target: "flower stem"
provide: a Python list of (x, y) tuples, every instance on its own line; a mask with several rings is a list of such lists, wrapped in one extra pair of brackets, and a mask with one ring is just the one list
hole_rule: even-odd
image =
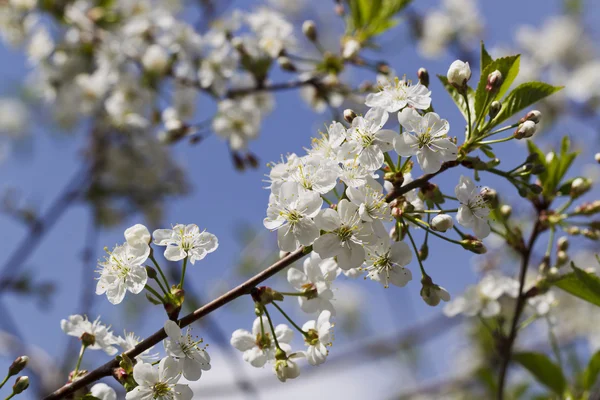
[(485, 141), (481, 141), (477, 143), (480, 145), (486, 145), (504, 142), (514, 139), (514, 135), (513, 137), (512, 135), (507, 137), (499, 139)]
[(12, 392), (9, 396), (5, 398), (5, 400), (9, 400), (13, 398), (16, 394), (17, 393)]
[(10, 377), (10, 376), (8, 373), (7, 375), (4, 379), (0, 384), (0, 388), (2, 388), (8, 380)]
[(170, 285), (165, 275), (157, 261), (155, 259), (151, 251), (149, 258), (150, 258), (160, 274), (166, 285), (167, 289), (171, 286)]
[(161, 280), (156, 277), (154, 279), (155, 281), (158, 285), (165, 295), (169, 295), (169, 293), (167, 289), (165, 288), (161, 282)]
[(412, 214), (431, 213), (449, 213), (458, 212), (458, 208), (454, 208), (456, 209), (451, 209), (441, 210), (443, 209), (437, 210), (414, 210), (406, 213)]
[(428, 274), (426, 273), (421, 260), (418, 249), (417, 248), (413, 238), (410, 232), (410, 229), (407, 229), (407, 234), (409, 238), (415, 252), (415, 254), (417, 258), (421, 272), (423, 277), (428, 276)]
[(321, 196), (324, 201), (329, 205), (330, 205), (331, 207), (332, 203), (330, 200), (323, 196)]
[(407, 157), (407, 158), (402, 165), (402, 166), (399, 171), (404, 171), (406, 166), (412, 157), (413, 156), (411, 156)]
[(188, 257), (187, 259), (187, 255), (184, 259), (183, 263), (182, 272), (181, 278), (179, 286), (181, 288), (183, 288), (185, 277), (187, 265)]
[(277, 303), (274, 302), (272, 303), (287, 320), (304, 336), (308, 335), (306, 334), (308, 333), (304, 331), (290, 318)]
[(419, 220), (411, 217), (405, 214), (403, 217), (416, 224), (420, 227), (424, 229), (435, 236), (452, 243), (457, 244), (462, 246), (461, 242), (446, 237), (429, 228), (424, 221)]
[(282, 351), (283, 351), (280, 346), (276, 336), (275, 329), (272, 322), (271, 318), (267, 309), (267, 307), (263, 307), (264, 311), (269, 323), (273, 337), (274, 343), (275, 341), (276, 348)]
[(76, 379), (83, 357), (85, 351), (87, 347), (86, 345), (82, 344), (79, 354), (78, 358), (74, 371), (73, 375), (73, 379)]
[(485, 135), (480, 139), (482, 139), (486, 138), (498, 133), (514, 128), (518, 126), (520, 124), (516, 123), (515, 124), (509, 125), (492, 132), (489, 133)]
[(462, 94), (465, 101), (466, 108), (467, 114), (467, 123), (468, 129), (466, 133), (466, 140), (464, 141), (468, 141), (470, 139), (472, 130), (472, 120), (470, 107), (468, 98), (466, 90), (464, 90)]
[(157, 291), (147, 284), (145, 286), (146, 291), (147, 290), (157, 298), (157, 300), (164, 304), (164, 300), (163, 298)]
[(392, 172), (396, 172), (396, 168), (388, 152), (384, 152), (384, 157), (385, 161)]
[(291, 296), (304, 297), (308, 297), (306, 293), (302, 292), (284, 292), (278, 291), (278, 293), (279, 293), (286, 296)]

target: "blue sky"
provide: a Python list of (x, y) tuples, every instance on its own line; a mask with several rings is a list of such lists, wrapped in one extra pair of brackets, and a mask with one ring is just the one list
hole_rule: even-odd
[[(218, 236), (220, 244), (219, 250), (190, 268), (186, 281), (205, 297), (213, 296), (220, 277), (230, 276), (241, 247), (234, 236), (242, 222), (261, 230), (269, 192), (263, 189), (266, 161), (277, 160), (287, 152), (301, 152), (310, 142), (310, 138), (331, 116), (314, 114), (295, 91), (276, 93), (276, 109), (264, 122), (260, 138), (250, 146), (262, 161), (259, 169), (240, 173), (232, 168), (226, 146), (214, 135), (195, 147), (183, 142), (173, 147), (174, 158), (187, 172), (193, 191), (186, 197), (168, 201), (164, 228), (173, 223), (195, 223)], [(37, 279), (56, 281), (57, 290), (50, 304), (43, 308), (26, 298), (5, 294), (1, 300), (18, 323), (26, 342), (40, 347), (53, 356), (60, 357), (68, 340), (60, 329), (59, 320), (78, 311), (79, 290), (94, 290), (95, 281), (89, 279), (85, 288), (80, 286), (82, 272), (90, 276), (96, 264), (81, 266), (81, 252), (90, 215), (88, 205), (76, 204), (60, 219), (38, 248), (22, 255), (28, 259), (23, 265), (33, 271)], [(44, 124), (36, 124), (32, 126), (30, 146), (19, 150), (0, 167), (0, 189), (16, 187), (44, 211), (74, 174), (81, 161), (80, 150), (85, 143), (83, 132), (50, 132)], [(415, 279), (407, 287), (383, 290), (378, 284), (361, 280), (346, 282), (359, 287), (366, 299), (368, 310), (363, 320), (369, 334), (379, 335), (392, 332), (439, 313), (442, 309), (427, 307), (419, 297), (418, 267), (415, 260), (411, 265)], [(453, 58), (450, 54), (437, 60), (423, 60), (406, 40), (398, 40), (400, 46), (395, 49), (395, 37), (407, 37), (403, 24), (381, 40), (389, 45), (381, 55), (372, 55), (372, 59), (386, 59), (396, 71), (414, 79), (418, 67), (426, 67), (432, 75), (432, 96), (437, 113), (450, 121), (451, 134), (460, 136), (464, 122), (433, 75), (439, 73), (444, 74)], [(512, 43), (512, 33), (522, 24), (538, 25), (546, 16), (560, 13), (560, 1), (531, 0), (526, 2), (511, 0), (507, 1), (481, 1), (480, 6), (486, 22), (484, 39), (489, 47)], [(471, 254), (449, 246), (445, 242), (433, 241), (430, 245), (430, 256), (425, 265), (433, 279), (457, 296), (467, 284), (476, 280), (470, 264)], [(98, 315), (118, 333), (127, 328), (144, 337), (161, 326), (164, 318), (158, 308), (152, 309), (132, 325), (124, 310), (137, 307), (134, 303), (118, 308), (110, 305), (104, 297), (97, 297), (91, 319)], [(15, 93), (28, 68), (22, 53), (0, 45), (1, 73), (0, 95), (7, 96)], [(250, 299), (239, 299), (232, 311), (225, 309), (214, 314), (227, 334), (238, 328), (250, 328), (253, 318)], [(26, 233), (26, 228), (0, 214), (0, 266)], [(126, 227), (144, 220), (137, 216), (130, 218), (117, 228), (100, 231), (94, 259), (100, 258), (104, 246), (110, 247), (123, 240), (122, 233)], [(526, 149), (511, 142), (497, 147), (504, 166), (515, 166), (523, 160)], [(496, 188), (512, 200), (519, 200), (515, 191), (493, 177), (485, 176), (485, 184)], [(460, 174), (452, 171), (439, 178), (440, 186), (451, 194)], [(573, 125), (562, 123), (556, 128), (554, 134), (540, 140), (548, 144), (556, 143), (561, 134), (570, 133)], [(435, 352), (452, 347), (452, 340), (439, 340), (429, 350)], [(107, 359), (104, 355), (95, 354), (85, 360), (85, 365), (92, 367)], [(308, 12), (319, 13), (337, 22), (328, 5)], [(588, 5), (586, 19), (590, 25), (598, 20), (598, 12)], [(351, 338), (338, 331), (335, 335), (341, 349), (350, 343)], [(418, 3), (417, 10), (430, 9), (436, 2), (424, 1)], [(0, 358), (0, 371), (11, 362), (10, 358)], [(288, 76), (278, 73), (273, 76), (272, 81), (284, 81)], [(232, 287), (242, 279), (237, 277), (225, 283)], [(198, 329), (197, 333), (211, 344), (211, 338)], [(210, 384), (210, 371), (203, 379), (202, 384)], [(298, 308), (291, 301), (285, 309)], [(228, 367), (213, 363), (213, 369)], [(356, 72), (357, 81), (364, 75)], [(198, 114), (198, 121), (206, 116)], [(124, 303), (132, 301), (129, 295)], [(245, 7), (247, 2), (237, 2)]]

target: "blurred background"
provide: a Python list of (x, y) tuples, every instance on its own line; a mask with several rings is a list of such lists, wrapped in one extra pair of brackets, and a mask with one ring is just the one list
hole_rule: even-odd
[[(88, 118), (69, 118), (69, 106), (40, 100), (32, 55), (10, 35), (11, 15), (4, 10), (6, 1), (0, 1), (0, 29), (5, 40), (0, 44), (0, 348), (0, 370), (4, 370), (18, 354), (28, 354), (33, 362), (28, 370), (33, 385), (22, 398), (36, 399), (61, 385), (75, 361), (79, 342), (60, 331), (60, 320), (76, 313), (100, 317), (120, 335), (125, 329), (145, 338), (164, 323), (163, 309), (147, 302), (143, 296), (128, 296), (119, 308), (109, 304), (104, 296), (94, 295), (96, 261), (104, 256), (103, 248), (122, 242), (124, 229), (138, 222), (153, 230), (177, 223), (194, 223), (219, 237), (220, 249), (188, 269), (189, 293), (186, 302), (202, 304), (265, 268), (278, 256), (275, 235), (262, 227), (270, 192), (264, 189), (268, 163), (290, 152), (302, 153), (312, 138), (346, 107), (365, 112), (359, 95), (346, 97), (343, 103), (315, 111), (304, 88), (273, 93), (274, 110), (262, 120), (259, 137), (248, 144), (248, 151), (259, 160), (258, 167), (239, 170), (225, 141), (205, 128), (198, 136), (203, 140), (183, 140), (167, 146), (152, 140), (135, 150), (112, 142), (100, 165), (91, 163), (102, 144)], [(419, 296), (420, 285), (417, 278), (403, 288), (385, 289), (373, 282), (340, 277), (335, 283), (336, 337), (327, 364), (303, 369), (301, 378), (281, 385), (269, 368), (254, 369), (229, 345), (230, 333), (239, 328), (250, 329), (254, 316), (251, 298), (241, 298), (194, 324), (194, 333), (204, 338), (212, 359), (212, 369), (192, 385), (198, 398), (233, 399), (303, 399), (310, 395), (331, 398), (484, 398), (487, 375), (480, 367), (495, 361), (489, 340), (475, 321), (444, 317), (441, 306), (429, 308)], [(423, 0), (414, 2), (398, 15), (399, 24), (377, 38), (375, 46), (360, 53), (368, 60), (384, 61), (399, 75), (415, 81), (418, 68), (425, 67), (430, 72), (432, 97), (436, 112), (449, 121), (452, 135), (462, 135), (464, 120), (436, 78), (457, 58), (469, 61), (478, 77), (480, 39), (494, 56), (522, 53), (520, 81), (539, 80), (567, 87), (542, 105), (544, 127), (533, 139), (545, 152), (555, 147), (566, 134), (581, 153), (572, 173), (598, 179), (600, 169), (593, 156), (599, 150), (600, 50), (600, 8), (591, 0), (468, 1), (464, 0)], [(264, 6), (282, 13), (294, 26), (299, 41), (297, 54), (319, 58), (319, 53), (302, 35), (300, 26), (307, 18), (315, 21), (322, 47), (338, 53), (345, 23), (336, 13), (334, 1), (286, 0), (254, 1), (182, 1), (178, 17), (193, 24), (202, 34), (214, 20), (231, 15), (235, 9), (250, 11)], [(454, 298), (478, 279), (483, 268), (501, 268), (511, 274), (517, 270), (509, 250), (490, 236), (485, 242), (490, 252), (480, 257), (435, 240), (430, 242), (430, 254), (425, 264), (434, 281), (447, 289)], [(557, 316), (561, 345), (572, 350), (574, 366), (600, 347), (600, 312), (572, 299)], [(519, 197), (514, 188), (493, 176), (485, 176), (481, 183), (497, 189), (503, 202), (513, 205), (515, 214), (526, 221), (532, 210)], [(528, 154), (521, 141), (498, 145), (496, 154), (504, 166), (519, 165)], [(583, 240), (568, 253), (581, 267), (593, 267), (597, 242)], [(340, 76), (352, 87), (376, 80), (375, 72), (349, 66)], [(193, 121), (204, 121), (212, 117), (217, 106), (209, 96), (194, 98)], [(548, 348), (542, 322), (517, 344)], [(451, 170), (435, 182), (451, 194), (461, 172)], [(92, 369), (109, 359), (102, 352), (87, 352), (82, 367)], [(273, 67), (269, 75), (270, 82), (286, 82), (292, 75)], [(283, 306), (300, 321), (309, 319), (291, 299)], [(283, 273), (269, 281), (268, 285), (285, 291), (289, 286)], [(510, 380), (514, 387), (532, 380), (515, 369)], [(418, 268), (415, 259), (409, 267), (416, 278)], [(585, 199), (598, 197), (595, 189)], [(90, 184), (90, 167), (96, 181)]]

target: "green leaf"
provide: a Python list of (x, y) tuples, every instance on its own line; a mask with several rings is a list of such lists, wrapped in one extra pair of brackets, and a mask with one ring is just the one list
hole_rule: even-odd
[(585, 390), (590, 390), (597, 380), (600, 372), (600, 351), (597, 351), (591, 358), (584, 372), (583, 382)]
[(514, 115), (518, 112), (528, 107), (550, 95), (557, 92), (563, 88), (554, 86), (541, 82), (528, 82), (517, 86), (506, 98), (502, 103), (502, 108), (499, 113), (492, 122), (492, 127), (506, 120)]
[[(447, 77), (442, 75), (436, 75), (441, 82), (446, 90), (450, 95), (452, 99), (458, 107), (466, 121), (468, 120), (466, 104), (464, 97), (458, 93), (457, 89), (449, 83)], [(468, 88), (467, 97), (469, 101), (469, 105), (471, 110), (471, 115), (474, 116), (474, 92), (472, 88)]]
[(487, 66), (494, 61), (492, 58), (489, 54), (486, 49), (483, 41), (481, 41), (481, 54), (480, 71), (484, 71)]
[[(477, 118), (481, 117), (480, 120), (484, 121), (484, 115), (480, 115), (487, 112), (485, 105), (487, 100), (487, 105), (491, 104), (492, 101), (501, 99), (508, 90), (510, 86), (518, 74), (520, 62), (520, 55), (513, 56), (505, 57), (491, 61), (482, 71), (475, 95), (475, 111)], [(495, 71), (496, 69), (502, 74), (503, 80), (501, 85), (493, 95), (491, 95), (486, 91), (487, 79), (489, 74)]]
[(350, 14), (346, 21), (346, 28), (347, 34), (353, 36), (362, 42), (366, 42), (373, 37), (379, 35), (397, 24), (398, 20), (394, 19), (395, 15), (406, 7), (412, 0), (348, 0), (350, 10)]
[(556, 365), (553, 361), (544, 354), (531, 352), (521, 352), (513, 355), (513, 360), (517, 362), (526, 369), (542, 384), (546, 386), (557, 394), (562, 395), (566, 388), (566, 381), (560, 367)]
[(590, 274), (578, 268), (573, 263), (571, 265), (575, 272), (566, 274), (550, 282), (553, 285), (575, 296), (600, 307), (600, 279), (596, 275)]

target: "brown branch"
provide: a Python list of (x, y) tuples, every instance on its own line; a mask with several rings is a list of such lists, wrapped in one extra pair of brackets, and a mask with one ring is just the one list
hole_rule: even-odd
[(538, 215), (527, 245), (523, 251), (521, 260), (519, 282), (519, 290), (511, 325), (511, 329), (507, 338), (501, 339), (500, 346), (501, 360), (498, 384), (497, 399), (504, 400), (504, 389), (506, 380), (506, 376), (512, 355), (512, 350), (518, 331), (518, 323), (527, 299), (527, 295), (524, 291), (525, 280), (527, 270), (535, 242), (543, 230), (538, 210)]
[[(185, 327), (243, 295), (249, 294), (252, 289), (269, 278), (303, 257), (308, 253), (305, 248), (299, 248), (276, 262), (266, 269), (245, 282), (214, 300), (182, 318), (178, 322), (181, 328)], [(118, 367), (118, 361), (115, 359), (108, 362), (74, 382), (65, 385), (59, 389), (45, 397), (45, 400), (60, 399), (73, 393), (77, 390), (82, 388), (104, 377), (112, 375), (114, 369)], [(133, 349), (125, 353), (131, 359), (164, 340), (167, 336), (163, 328), (156, 332), (141, 342)]]
[[(309, 253), (309, 248), (299, 248), (276, 262), (266, 269), (230, 291), (182, 318), (178, 322), (180, 327), (185, 327), (243, 295), (248, 294), (255, 287)], [(115, 359), (101, 366), (74, 382), (67, 384), (47, 396), (44, 400), (54, 400), (63, 398), (84, 387), (104, 377), (112, 375), (114, 369), (118, 367), (118, 361)], [(422, 186), (432, 178), (449, 168), (459, 165), (458, 162), (446, 162), (438, 172), (424, 175), (406, 185), (393, 190), (386, 198), (388, 202), (414, 189)], [(159, 343), (167, 337), (163, 328), (156, 332), (141, 342), (133, 349), (125, 353), (131, 360), (146, 350)]]

